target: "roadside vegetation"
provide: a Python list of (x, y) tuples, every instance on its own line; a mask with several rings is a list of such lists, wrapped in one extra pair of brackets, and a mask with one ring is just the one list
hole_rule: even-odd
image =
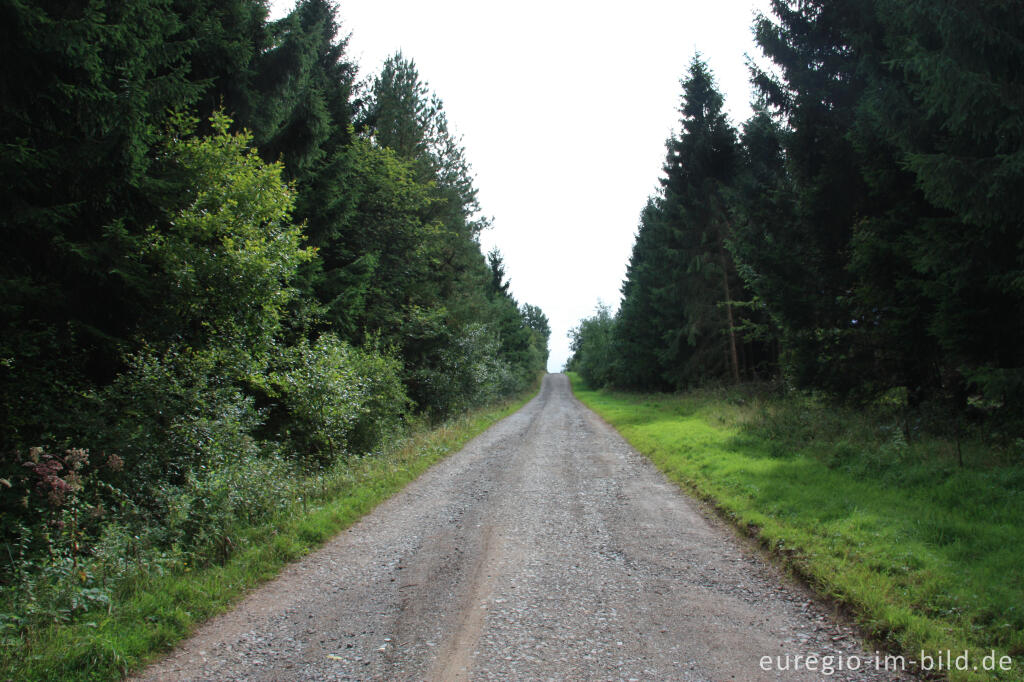
[(4, 4), (0, 116), (0, 224), (5, 241), (0, 266), (0, 659), (13, 678), (109, 677), (183, 634), (187, 628), (396, 489), (471, 427), (413, 436), (526, 391), (546, 365), (549, 330), (545, 313), (512, 297), (501, 252), (481, 253), (480, 235), (489, 223), (478, 203), (471, 167), (437, 97), (408, 57), (393, 55), (377, 73), (359, 77), (331, 1), (301, 0), (286, 17), (271, 22), (264, 0), (209, 0), (58, 3), (30, 0)]
[(952, 680), (1024, 679), (1024, 564), (1019, 560), (1024, 533), (1024, 443), (1019, 439), (998, 446), (975, 432), (958, 440), (933, 436), (902, 420), (905, 413), (893, 406), (850, 410), (801, 394), (780, 395), (764, 386), (702, 389), (676, 394), (644, 394), (588, 389), (577, 374), (570, 374), (576, 396), (605, 419), (672, 480), (707, 501), (823, 595), (846, 608), (875, 641), (916, 661), (923, 652), (970, 650), (973, 662), (992, 652), (1013, 657), (1012, 670), (1004, 675), (952, 672)]
[(1024, 87), (1016, 74), (1024, 67), (1024, 17), (1010, 1), (967, 3), (957, 0), (771, 0), (770, 11), (756, 17), (752, 29), (761, 54), (751, 61), (752, 114), (745, 122), (731, 122), (710, 64), (697, 54), (683, 73), (678, 129), (667, 142), (659, 189), (639, 211), (639, 222), (618, 308), (601, 308), (575, 331), (573, 365), (591, 384), (646, 391), (674, 391), (719, 382), (776, 380), (853, 405), (898, 397), (909, 411), (923, 410), (952, 425), (989, 418), (1001, 432), (1024, 425), (1024, 217), (1018, 195), (1024, 180)]
[(750, 61), (753, 114), (744, 122), (731, 122), (709, 63), (695, 54), (683, 76), (678, 130), (667, 142), (659, 190), (643, 205), (618, 307), (601, 304), (570, 333), (573, 354), (566, 365), (591, 389), (579, 394), (673, 478), (710, 500), (825, 594), (848, 606), (875, 637), (914, 658), (922, 651), (995, 650), (1015, 657), (1014, 679), (1024, 676), (1024, 575), (1020, 556), (1024, 485), (1024, 219), (1017, 194), (1024, 178), (1020, 69), (1024, 67), (1023, 16), (1007, 2), (966, 3), (955, 0), (773, 0), (752, 26), (761, 55)]
[(150, 532), (173, 533), (200, 531), (203, 540), (165, 550), (151, 545), (148, 538), (129, 535), (122, 529), (108, 533), (101, 548), (82, 556), (72, 565), (57, 565), (42, 574), (26, 573), (18, 591), (7, 591), (1, 603), (4, 645), (0, 650), (0, 679), (110, 680), (119, 678), (167, 650), (204, 620), (227, 609), (255, 585), (274, 576), (282, 566), (310, 552), (361, 517), (430, 467), (496, 422), (519, 409), (536, 391), (536, 384), (517, 399), (455, 417), (438, 426), (421, 425), (394, 439), (382, 452), (339, 462), (315, 474), (278, 476), (267, 467), (219, 472), (219, 483), (196, 492), (203, 507), (217, 522), (180, 515), (168, 527)]

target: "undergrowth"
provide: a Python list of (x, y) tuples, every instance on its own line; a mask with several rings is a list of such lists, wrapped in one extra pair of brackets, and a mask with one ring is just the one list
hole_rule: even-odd
[[(22, 535), (24, 544), (45, 543), (51, 552), (42, 570), (23, 570), (16, 581), (0, 586), (0, 679), (37, 680), (105, 680), (121, 678), (181, 640), (197, 624), (226, 609), (252, 587), (274, 576), (283, 565), (299, 558), (351, 524), (439, 460), (457, 450), (496, 421), (518, 410), (529, 398), (525, 397), (474, 412), (432, 428), (422, 423), (378, 453), (338, 460), (333, 466), (305, 475), (286, 461), (264, 455), (219, 468), (173, 494), (183, 498), (170, 501), (167, 527), (143, 530), (123, 524), (108, 524), (98, 542), (82, 552), (73, 525), (97, 514), (79, 501), (80, 483), (66, 489), (47, 532)], [(35, 453), (40, 462), (59, 461), (64, 482), (83, 455)], [(36, 558), (28, 549), (8, 546), (9, 561), (17, 566), (19, 552)], [(155, 535), (180, 534), (176, 539), (146, 537), (146, 531)]]

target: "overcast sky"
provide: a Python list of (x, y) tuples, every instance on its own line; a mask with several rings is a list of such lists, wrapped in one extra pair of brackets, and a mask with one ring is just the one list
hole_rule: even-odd
[[(450, 125), (461, 137), (475, 174), (481, 206), (494, 224), (480, 239), (485, 252), (495, 245), (502, 251), (515, 299), (541, 307), (552, 323), (550, 371), (559, 371), (568, 357), (568, 330), (593, 311), (599, 299), (616, 308), (641, 209), (657, 187), (667, 139), (678, 126), (682, 76), (695, 52), (701, 52), (715, 74), (734, 124), (749, 117), (750, 89), (744, 54), (759, 57), (750, 29), (755, 10), (767, 11), (768, 0), (635, 0), (615, 3), (562, 0), (522, 0), (512, 3), (471, 0), (341, 0), (339, 11), (343, 33), (350, 33), (349, 56), (359, 65), (361, 78), (378, 72), (385, 58), (399, 50), (416, 62), (421, 77), (443, 101)], [(294, 6), (294, 0), (274, 0), (273, 15), (278, 17)]]

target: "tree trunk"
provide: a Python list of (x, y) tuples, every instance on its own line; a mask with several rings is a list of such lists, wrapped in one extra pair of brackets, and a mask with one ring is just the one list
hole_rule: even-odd
[(731, 294), (728, 279), (729, 272), (727, 265), (727, 259), (723, 249), (720, 254), (723, 276), (723, 281), (729, 333), (731, 366), (734, 383), (740, 383), (739, 365), (733, 311), (731, 305)]

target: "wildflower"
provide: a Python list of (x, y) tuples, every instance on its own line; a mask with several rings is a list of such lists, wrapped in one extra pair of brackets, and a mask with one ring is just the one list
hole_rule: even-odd
[(79, 448), (74, 448), (66, 451), (64, 460), (67, 467), (71, 470), (77, 471), (81, 469), (84, 465), (88, 463), (88, 450)]

